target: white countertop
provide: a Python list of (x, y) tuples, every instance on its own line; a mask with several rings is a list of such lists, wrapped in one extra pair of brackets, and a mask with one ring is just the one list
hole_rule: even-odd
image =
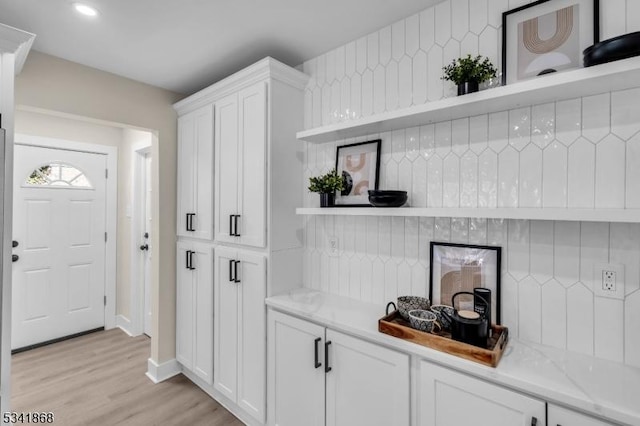
[(297, 289), (286, 294), (266, 299), (266, 304), (274, 309), (310, 320), (328, 327), (449, 367), (528, 394), (549, 402), (565, 406), (613, 421), (636, 426), (640, 425), (640, 369), (579, 354), (511, 339), (497, 368), (492, 368), (378, 332), (378, 320), (384, 316), (384, 310), (380, 306), (307, 289)]

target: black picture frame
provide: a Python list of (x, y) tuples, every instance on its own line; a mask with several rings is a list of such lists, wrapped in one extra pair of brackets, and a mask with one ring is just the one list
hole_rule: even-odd
[[(467, 244), (463, 244), (444, 242), (438, 242), (432, 241), (430, 244), (430, 268), (429, 291), (429, 299), (432, 304), (444, 304), (449, 305), (451, 301), (441, 301), (439, 294), (437, 300), (434, 296), (434, 288), (436, 285), (434, 278), (434, 270), (439, 270), (434, 263), (434, 254), (438, 247), (450, 248), (463, 250), (476, 251), (484, 251), (495, 252), (495, 287), (491, 286), (486, 287), (492, 289), (492, 309), (491, 322), (497, 324), (501, 324), (501, 297), (502, 247), (498, 246), (491, 246)], [(438, 286), (437, 290), (441, 292), (440, 281), (438, 281)]]
[[(537, 1), (503, 12), (502, 17), (502, 85), (507, 85), (507, 65), (508, 59), (507, 55), (508, 39), (507, 33), (508, 27), (508, 20), (509, 16), (527, 9), (533, 8), (545, 3), (556, 0), (537, 0)], [(600, 0), (593, 0), (593, 44), (600, 42)]]
[[(337, 146), (336, 151), (335, 169), (337, 173), (341, 174), (341, 170), (339, 167), (340, 151), (345, 149), (372, 144), (376, 144), (375, 150), (376, 154), (375, 175), (375, 179), (374, 188), (375, 190), (379, 189), (380, 167), (381, 147), (382, 139), (376, 139), (370, 141), (360, 142), (347, 145)], [(340, 194), (337, 194), (336, 201), (334, 207), (373, 207), (370, 203), (365, 204), (361, 203), (347, 204), (349, 203), (339, 203)]]

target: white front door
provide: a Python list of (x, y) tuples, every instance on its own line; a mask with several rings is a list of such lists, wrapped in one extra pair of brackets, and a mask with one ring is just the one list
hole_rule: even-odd
[(12, 328), (12, 349), (20, 348), (104, 326), (106, 199), (106, 155), (31, 146), (16, 145), (14, 168), (14, 211), (13, 238), (18, 244), (13, 253), (20, 257), (13, 265)]
[(151, 154), (146, 154), (144, 160), (145, 168), (144, 177), (145, 181), (144, 190), (145, 199), (144, 206), (144, 233), (143, 237), (144, 241), (143, 245), (147, 246), (147, 250), (143, 250), (144, 256), (143, 267), (144, 281), (144, 333), (151, 338), (151, 322), (152, 318), (151, 301), (151, 261), (152, 253), (151, 246), (152, 212), (152, 196), (151, 173)]

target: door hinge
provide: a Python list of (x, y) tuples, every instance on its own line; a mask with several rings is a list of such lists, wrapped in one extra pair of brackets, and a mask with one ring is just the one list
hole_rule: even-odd
[(108, 233), (106, 232), (105, 231), (104, 236), (105, 242), (109, 241), (108, 240)]
[(108, 179), (108, 169), (105, 169), (105, 178)]
[(107, 297), (105, 294), (104, 299), (104, 306), (108, 305), (107, 304)]

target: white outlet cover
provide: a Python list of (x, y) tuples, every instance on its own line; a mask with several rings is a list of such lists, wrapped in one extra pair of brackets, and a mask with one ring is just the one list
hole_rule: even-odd
[[(599, 263), (594, 265), (594, 272), (593, 289), (595, 297), (601, 297), (624, 300), (625, 296), (625, 282), (624, 265), (620, 264), (611, 264)], [(607, 291), (603, 289), (603, 279), (604, 271), (614, 271), (616, 275), (615, 291)]]
[(334, 236), (329, 236), (328, 239), (328, 243), (329, 255), (333, 257), (335, 257), (339, 255), (339, 241), (338, 237)]

